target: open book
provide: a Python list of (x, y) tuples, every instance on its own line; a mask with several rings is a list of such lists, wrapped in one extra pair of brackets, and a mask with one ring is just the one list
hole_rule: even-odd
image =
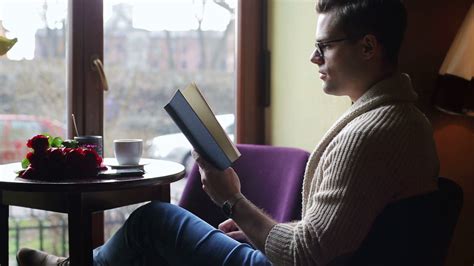
[(182, 90), (177, 90), (169, 103), (164, 108), (168, 113), (186, 137), (197, 152), (218, 169), (223, 170), (231, 166), (232, 163), (240, 157), (240, 153), (233, 142), (229, 138), (222, 127), (218, 122), (215, 116), (196, 85), (192, 83)]

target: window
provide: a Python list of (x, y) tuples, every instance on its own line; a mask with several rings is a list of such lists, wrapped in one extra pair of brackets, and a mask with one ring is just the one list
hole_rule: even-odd
[[(113, 139), (140, 138), (144, 140), (144, 157), (171, 160), (187, 165), (188, 171), (192, 165), (191, 154), (192, 147), (174, 124), (163, 108), (176, 89), (183, 88), (192, 82), (196, 82), (210, 103), (215, 113), (219, 115), (226, 114), (235, 117), (235, 20), (236, 0), (216, 1), (148, 1), (142, 2), (122, 0), (118, 1), (104, 0), (104, 62), (110, 90), (104, 93), (104, 129), (105, 151), (106, 157), (113, 157)], [(113, 224), (121, 224), (135, 206), (105, 212), (106, 238), (113, 232)], [(177, 203), (186, 179), (172, 185), (172, 202)], [(159, 67), (155, 67), (153, 62), (158, 62)], [(224, 60), (226, 68), (221, 67)]]
[[(193, 28), (202, 27), (202, 32), (198, 34), (196, 30), (191, 34), (176, 30), (148, 30), (147, 37), (127, 19), (127, 8), (123, 12), (122, 20), (116, 23), (118, 30), (114, 36), (107, 26), (112, 24), (113, 7), (120, 1), (54, 0), (26, 0), (22, 1), (0, 0), (0, 34), (21, 39), (7, 56), (0, 57), (0, 77), (2, 84), (0, 91), (0, 114), (23, 115), (33, 115), (35, 120), (46, 120), (49, 124), (58, 125), (64, 136), (72, 137), (73, 127), (69, 122), (71, 113), (75, 114), (80, 134), (104, 135), (106, 156), (111, 156), (110, 142), (113, 138), (138, 137), (137, 135), (116, 135), (124, 125), (130, 129), (144, 126), (142, 138), (146, 140), (163, 135), (179, 133), (171, 122), (163, 122), (156, 113), (174, 90), (194, 80), (200, 86), (217, 114), (227, 114), (236, 109), (239, 113), (237, 121), (240, 141), (251, 143), (262, 143), (257, 134), (263, 135), (261, 119), (263, 112), (259, 102), (261, 46), (262, 32), (261, 21), (262, 1), (244, 0), (237, 1), (215, 0), (205, 2), (226, 12), (226, 5), (239, 10), (237, 23), (241, 30), (237, 50), (246, 50), (237, 56), (214, 56), (220, 34), (207, 29), (205, 25), (207, 7), (200, 6), (204, 1), (162, 1), (166, 3), (192, 3), (194, 12), (205, 15), (191, 18), (202, 20)], [(62, 215), (17, 209), (10, 211), (12, 217), (10, 229), (23, 223), (21, 219), (32, 217), (32, 224), (55, 230), (54, 236), (44, 236), (44, 239), (61, 239), (67, 242), (67, 233), (61, 230), (65, 220)], [(124, 103), (124, 92), (143, 96), (128, 101), (131, 109), (124, 113), (128, 121), (111, 125), (120, 109), (115, 108), (118, 102)], [(104, 93), (98, 74), (91, 61), (97, 58), (104, 62), (110, 85), (110, 91)], [(102, 219), (99, 214), (95, 218), (94, 244), (103, 242)], [(169, 71), (171, 66), (183, 75), (171, 74), (167, 78), (173, 81), (168, 83), (149, 75), (147, 68), (152, 74)], [(159, 123), (156, 128), (150, 127), (140, 118), (151, 110)], [(43, 243), (45, 250), (58, 254), (67, 254), (67, 247)], [(20, 246), (40, 247), (40, 235), (29, 234), (31, 242), (20, 242)], [(202, 72), (214, 73), (216, 81), (221, 85), (225, 81), (233, 85), (219, 86), (212, 85), (210, 79), (202, 76)], [(235, 96), (234, 78), (238, 87), (237, 109), (235, 101), (223, 101), (218, 95)], [(235, 43), (237, 32), (233, 32), (222, 47), (228, 50), (236, 50), (228, 44)], [(24, 44), (34, 48), (22, 55), (18, 51)], [(54, 223), (38, 224), (44, 217), (54, 217)], [(122, 84), (114, 73), (124, 74), (128, 83)], [(155, 101), (155, 105), (140, 101), (148, 97)], [(134, 31), (132, 35), (119, 34), (128, 28)], [(186, 61), (186, 72), (178, 63)], [(149, 1), (130, 1), (134, 4), (142, 4)], [(16, 234), (12, 233), (11, 243), (15, 243)], [(23, 37), (20, 29), (30, 31)], [(200, 41), (207, 38), (206, 45), (201, 45)], [(137, 80), (150, 82), (140, 85)], [(235, 67), (240, 74), (234, 77)], [(13, 22), (21, 22), (17, 29)], [(4, 128), (9, 123), (0, 121)], [(219, 92), (215, 95), (211, 94), (212, 89)], [(158, 90), (159, 85), (168, 91)], [(189, 46), (200, 47), (205, 49), (194, 49)], [(16, 251), (13, 245), (11, 255)], [(18, 218), (12, 218), (19, 212)], [(8, 134), (4, 129), (1, 134)]]
[[(18, 43), (4, 56), (0, 56), (0, 124), (0, 164), (21, 161), (25, 156), (27, 151), (26, 140), (36, 134), (47, 133), (57, 136), (66, 136), (66, 54), (65, 56), (67, 25), (67, 0), (26, 0), (20, 1), (0, 0), (0, 35), (10, 38), (18, 38)], [(65, 215), (61, 214), (15, 207), (10, 207), (10, 265), (15, 265), (14, 255), (18, 246), (29, 246), (42, 249), (59, 254), (67, 254), (67, 242), (62, 236), (66, 236)]]

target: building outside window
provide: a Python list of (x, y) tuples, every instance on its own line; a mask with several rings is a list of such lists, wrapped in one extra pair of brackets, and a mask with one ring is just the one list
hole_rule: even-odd
[[(189, 145), (163, 109), (176, 89), (183, 88), (191, 82), (196, 82), (230, 135), (234, 135), (235, 111), (235, 17), (237, 0), (191, 1), (115, 1), (103, 0), (104, 67), (109, 83), (109, 91), (104, 92), (104, 145), (106, 157), (113, 157), (112, 139), (123, 138), (142, 138), (145, 144), (144, 157), (174, 160), (189, 166)], [(36, 134), (47, 133), (66, 138), (69, 119), (67, 115), (67, 74), (66, 52), (68, 44), (68, 0), (0, 0), (0, 35), (10, 38), (18, 37), (18, 43), (4, 56), (0, 57), (0, 139), (0, 164), (20, 161), (26, 154), (26, 139)], [(23, 208), (10, 207), (10, 265), (16, 265), (14, 254), (19, 247), (39, 248), (59, 255), (67, 255), (67, 218), (63, 214)], [(136, 206), (132, 206), (105, 212), (105, 234), (106, 238), (115, 231)], [(172, 186), (172, 201), (177, 202), (185, 180)], [(163, 146), (161, 139), (166, 139), (167, 147)]]

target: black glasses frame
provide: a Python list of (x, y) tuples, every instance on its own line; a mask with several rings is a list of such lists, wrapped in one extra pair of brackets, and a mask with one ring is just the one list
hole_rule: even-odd
[(349, 40), (352, 38), (339, 38), (341, 39), (337, 39), (325, 41), (320, 41), (315, 43), (316, 53), (317, 53), (316, 55), (322, 59), (324, 59), (324, 49), (328, 44), (333, 43)]

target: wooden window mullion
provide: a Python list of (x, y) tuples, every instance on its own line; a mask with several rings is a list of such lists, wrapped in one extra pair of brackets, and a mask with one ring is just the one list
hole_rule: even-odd
[(265, 144), (265, 122), (264, 115), (265, 107), (269, 105), (269, 95), (268, 72), (269, 60), (266, 48), (266, 22), (267, 0), (240, 0), (237, 13), (237, 62), (236, 66), (237, 106), (237, 143)]
[[(103, 0), (97, 0), (91, 1), (85, 0), (69, 0), (68, 16), (67, 63), (67, 96), (68, 102), (67, 113), (68, 121), (71, 121), (71, 113), (75, 115), (78, 128), (79, 134), (84, 135), (103, 135), (103, 92), (97, 72), (93, 70), (91, 62), (93, 58), (98, 58), (103, 61)], [(99, 213), (93, 216), (92, 235), (93, 247), (102, 244), (104, 239), (103, 217), (103, 213)], [(72, 137), (74, 132), (72, 123), (68, 122), (68, 137)]]

